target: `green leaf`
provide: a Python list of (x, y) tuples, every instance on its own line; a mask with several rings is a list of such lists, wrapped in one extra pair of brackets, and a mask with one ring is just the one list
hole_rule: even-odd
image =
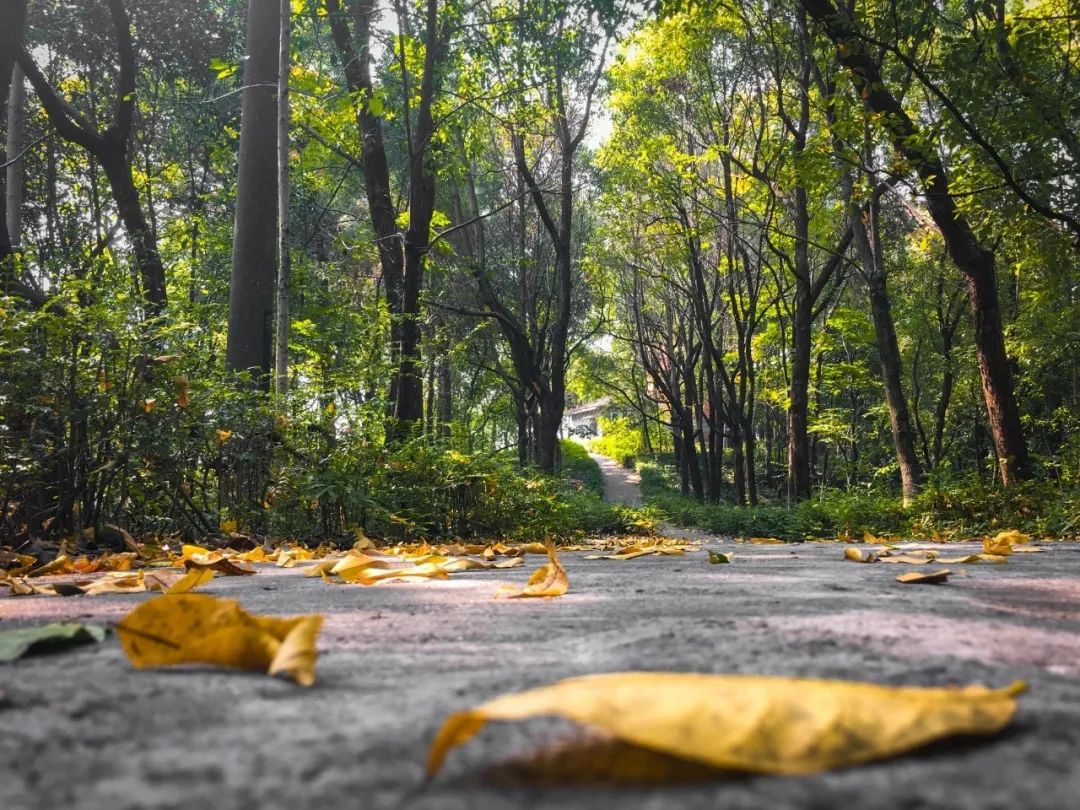
[(710, 550), (708, 550), (708, 559), (711, 564), (727, 564), (731, 562), (732, 554), (730, 553), (722, 553)]
[(16, 660), (26, 655), (53, 651), (65, 647), (99, 642), (105, 639), (106, 631), (102, 626), (71, 623), (52, 623), (47, 625), (36, 627), (26, 627), (0, 632), (0, 662), (8, 662)]
[(235, 74), (238, 69), (237, 65), (229, 63), (216, 57), (211, 59), (209, 66), (210, 70), (215, 71), (217, 79), (225, 79)]

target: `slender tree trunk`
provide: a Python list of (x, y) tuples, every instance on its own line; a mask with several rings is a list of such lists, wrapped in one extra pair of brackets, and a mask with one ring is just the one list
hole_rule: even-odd
[(277, 85), (279, 31), (279, 3), (275, 0), (249, 0), (236, 203), (226, 363), (231, 371), (251, 371), (261, 387), (269, 387), (273, 363), (272, 336), (275, 269), (277, 177), (276, 119), (277, 105), (274, 98)]
[(279, 11), (280, 27), (279, 38), (277, 101), (277, 175), (278, 189), (277, 222), (278, 226), (277, 243), (278, 257), (276, 287), (274, 382), (275, 393), (281, 398), (287, 393), (289, 381), (289, 362), (288, 347), (291, 327), (290, 310), (291, 278), (291, 261), (289, 240), (290, 228), (290, 187), (289, 164), (290, 140), (290, 112), (289, 81), (291, 69), (291, 0), (280, 0)]
[[(18, 116), (15, 94), (11, 90), (18, 55), (22, 48), (23, 35), (26, 13), (26, 0), (0, 0), (0, 20), (4, 21), (0, 27), (0, 111), (7, 110), (8, 120), (8, 147), (4, 158), (12, 157), (11, 141), (13, 134), (11, 120), (13, 114)], [(15, 237), (10, 236), (7, 219), (8, 195), (7, 190), (0, 194), (0, 262), (0, 276), (6, 276), (3, 265), (11, 254)]]
[(853, 203), (851, 212), (854, 242), (867, 284), (883, 383), (905, 503), (909, 503), (915, 496), (921, 484), (921, 470), (915, 448), (914, 433), (902, 384), (901, 360), (887, 287), (886, 274), (878, 239), (878, 222), (877, 199), (872, 199), (865, 217), (869, 232), (864, 224), (862, 212)]
[(10, 162), (6, 169), (4, 210), (7, 236), (11, 251), (17, 251), (21, 248), (23, 189), (24, 184), (23, 171), (23, 160), (18, 157), (22, 148), (22, 134), (25, 110), (25, 97), (24, 78), (21, 70), (16, 63), (11, 69), (11, 84), (7, 102), (6, 159)]
[(812, 303), (810, 299), (809, 284), (798, 282), (792, 324), (792, 357), (790, 395), (788, 414), (788, 498), (791, 503), (806, 498), (810, 493), (810, 453), (808, 427), (809, 388), (812, 340)]

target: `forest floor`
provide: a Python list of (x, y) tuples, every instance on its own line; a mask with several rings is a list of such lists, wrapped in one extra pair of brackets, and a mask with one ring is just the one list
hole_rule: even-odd
[[(468, 572), (443, 581), (375, 586), (330, 586), (295, 569), (260, 566), (258, 576), (216, 578), (201, 590), (238, 599), (250, 613), (324, 613), (317, 684), (308, 689), (265, 676), (204, 668), (135, 671), (115, 640), (0, 665), (0, 794), (5, 810), (28, 808), (446, 808), (681, 808), (1072, 808), (1080, 786), (1080, 543), (1047, 543), (1045, 553), (1013, 555), (1006, 565), (957, 565), (948, 584), (905, 587), (894, 580), (903, 566), (847, 563), (838, 544), (749, 545), (714, 539), (707, 545), (735, 553), (729, 565), (710, 565), (703, 547), (682, 555), (590, 562), (580, 551), (561, 554), (571, 584), (567, 595), (551, 600), (492, 600), (498, 584), (524, 582), (525, 569)], [(568, 676), (625, 670), (660, 670), (846, 678), (895, 685), (1007, 684), (1021, 678), (1031, 685), (1010, 728), (987, 740), (942, 744), (893, 760), (806, 777), (737, 777), (665, 786), (537, 785), (516, 781), (496, 765), (568, 734), (567, 725), (544, 720), (493, 725), (451, 755), (442, 774), (426, 782), (423, 765), (433, 736), (448, 714), (507, 691), (539, 686)], [(0, 629), (54, 619), (114, 623), (146, 596), (0, 597)]]

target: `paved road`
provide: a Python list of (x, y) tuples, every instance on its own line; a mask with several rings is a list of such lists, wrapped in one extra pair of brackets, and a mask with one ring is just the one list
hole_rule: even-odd
[(635, 470), (626, 468), (610, 458), (590, 452), (590, 456), (599, 466), (603, 476), (604, 488), (604, 499), (610, 502), (625, 505), (640, 506), (643, 502), (640, 490), (640, 476)]
[[(903, 586), (894, 581), (899, 565), (843, 563), (838, 545), (724, 546), (736, 554), (731, 565), (709, 565), (703, 548), (681, 557), (643, 558), (627, 562), (587, 561), (580, 552), (564, 554), (572, 590), (549, 602), (492, 600), (499, 583), (524, 581), (536, 558), (523, 569), (457, 574), (448, 581), (378, 586), (336, 586), (265, 565), (255, 577), (215, 579), (206, 592), (238, 598), (253, 613), (325, 613), (317, 684), (309, 690), (257, 675), (204, 669), (132, 671), (114, 638), (96, 646), (0, 666), (0, 804), (7, 810), (27, 808), (416, 808), (471, 810), (494, 808), (671, 808), (959, 809), (1075, 808), (1080, 790), (1080, 544), (1068, 542), (1041, 554), (1018, 555), (1005, 565), (972, 565), (944, 586)], [(483, 775), (490, 766), (568, 732), (565, 726), (547, 721), (494, 725), (451, 755), (443, 775), (425, 783), (422, 766), (431, 737), (449, 712), (499, 694), (575, 675), (623, 670), (665, 670), (837, 677), (901, 685), (983, 684), (1001, 686), (1022, 678), (1032, 685), (1009, 732), (989, 741), (946, 745), (888, 762), (805, 778), (745, 777), (670, 786), (598, 787), (504, 784)], [(0, 597), (0, 628), (59, 618), (114, 622), (143, 597), (125, 595), (74, 598)]]

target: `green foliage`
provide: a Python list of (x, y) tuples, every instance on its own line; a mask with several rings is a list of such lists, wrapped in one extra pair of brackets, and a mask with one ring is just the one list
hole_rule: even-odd
[(592, 447), (597, 452), (624, 464), (629, 460), (635, 460), (643, 456), (643, 440), (640, 428), (636, 421), (629, 417), (617, 417), (609, 418), (600, 416), (597, 421), (601, 431), (601, 436), (592, 441)]
[(564, 439), (561, 443), (562, 461), (562, 474), (565, 479), (581, 482), (583, 489), (601, 499), (604, 493), (603, 478), (598, 464), (588, 454), (588, 450), (576, 441)]
[(971, 538), (1013, 528), (1041, 537), (1080, 537), (1080, 492), (1033, 484), (1008, 489), (988, 486), (975, 479), (930, 487), (906, 508), (898, 497), (871, 493), (861, 494), (831, 490), (791, 508), (776, 505), (742, 508), (723, 503), (707, 504), (675, 493), (670, 473), (655, 464), (639, 464), (643, 492), (648, 506), (665, 520), (681, 526), (698, 528), (721, 536), (774, 537), (791, 541), (818, 538), (832, 538), (844, 534), (859, 538), (867, 531), (876, 536), (926, 538)]

